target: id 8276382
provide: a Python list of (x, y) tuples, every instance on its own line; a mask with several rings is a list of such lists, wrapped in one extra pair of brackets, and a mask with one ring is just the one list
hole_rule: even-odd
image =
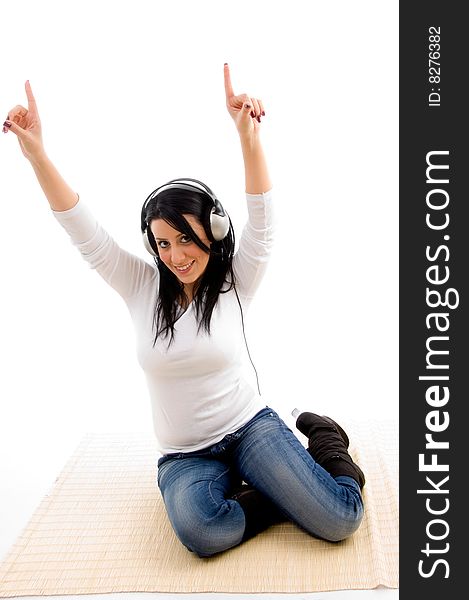
[(441, 90), (440, 86), (441, 78), (441, 65), (440, 61), (441, 53), (441, 27), (430, 26), (428, 30), (428, 82), (430, 85), (430, 91), (428, 97), (428, 105), (431, 107), (439, 107), (441, 104)]

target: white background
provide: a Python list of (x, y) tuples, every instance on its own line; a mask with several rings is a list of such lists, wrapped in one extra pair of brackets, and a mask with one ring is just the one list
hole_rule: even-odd
[[(295, 406), (339, 418), (398, 418), (398, 3), (389, 1), (299, 1), (280, 2), (160, 1), (69, 2), (28, 0), (4, 16), (0, 41), (2, 61), (0, 122), (17, 103), (27, 106), (24, 83), (29, 78), (39, 107), (46, 151), (64, 177), (121, 246), (151, 262), (141, 242), (139, 223), (141, 203), (154, 188), (175, 177), (193, 177), (208, 183), (230, 213), (238, 238), (246, 218), (244, 172), (238, 134), (224, 104), (223, 63), (230, 63), (234, 91), (263, 99), (265, 110), (261, 134), (275, 193), (277, 224), (276, 244), (269, 268), (247, 320), (247, 337), (265, 401), (286, 416)], [(0, 134), (1, 204), (0, 234), (2, 285), (0, 320), (2, 358), (0, 432), (0, 459), (12, 480), (0, 483), (2, 494), (20, 501), (41, 465), (48, 463), (52, 478), (86, 431), (151, 431), (150, 405), (144, 378), (136, 359), (133, 327), (123, 300), (85, 263), (51, 213), (49, 205), (13, 133)], [(26, 449), (27, 457), (15, 458)]]

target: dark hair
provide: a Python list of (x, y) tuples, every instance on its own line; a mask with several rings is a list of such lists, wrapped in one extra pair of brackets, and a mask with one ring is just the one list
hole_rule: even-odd
[[(235, 236), (231, 221), (228, 233), (222, 241), (215, 241), (210, 228), (210, 214), (213, 207), (213, 202), (209, 195), (202, 191), (172, 188), (162, 191), (149, 201), (146, 208), (146, 220), (148, 224), (148, 237), (150, 245), (157, 254), (155, 261), (160, 277), (159, 291), (155, 305), (152, 331), (156, 330), (153, 347), (160, 335), (167, 337), (171, 333), (168, 348), (174, 338), (174, 324), (183, 313), (178, 303), (178, 299), (184, 304), (188, 299), (184, 291), (184, 285), (159, 257), (158, 246), (150, 227), (153, 219), (162, 219), (175, 229), (187, 235), (202, 249), (210, 255), (206, 269), (194, 287), (193, 303), (195, 307), (199, 333), (202, 325), (210, 336), (210, 323), (213, 310), (218, 300), (219, 294), (229, 292), (236, 283), (232, 265), (235, 243)], [(208, 239), (212, 242), (210, 248), (203, 243), (183, 216), (183, 213), (194, 215), (204, 228)], [(229, 287), (222, 291), (224, 283), (229, 283)], [(229, 272), (230, 278), (226, 280)]]

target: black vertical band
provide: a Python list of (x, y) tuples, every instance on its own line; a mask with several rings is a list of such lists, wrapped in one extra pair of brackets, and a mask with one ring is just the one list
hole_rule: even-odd
[(466, 523), (461, 513), (466, 502), (462, 485), (469, 467), (465, 408), (468, 399), (469, 354), (465, 340), (469, 333), (467, 321), (467, 280), (469, 276), (469, 231), (466, 217), (469, 200), (465, 179), (468, 172), (466, 80), (469, 36), (462, 12), (463, 3), (430, 1), (422, 3), (400, 2), (400, 9), (400, 326), (400, 598), (457, 599), (456, 586), (464, 590), (463, 563)]

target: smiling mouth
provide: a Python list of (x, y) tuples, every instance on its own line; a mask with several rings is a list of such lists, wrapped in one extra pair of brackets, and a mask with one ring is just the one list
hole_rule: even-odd
[(176, 266), (174, 266), (177, 272), (182, 273), (188, 272), (194, 263), (195, 262), (194, 260), (189, 263), (180, 267)]

